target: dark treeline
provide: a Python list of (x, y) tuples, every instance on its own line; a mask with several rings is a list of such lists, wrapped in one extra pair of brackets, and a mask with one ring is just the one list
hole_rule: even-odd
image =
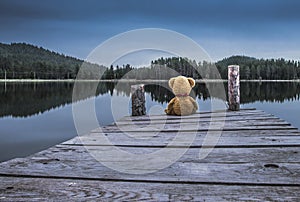
[[(57, 107), (72, 103), (72, 91), (74, 87), (74, 82), (43, 82), (41, 83), (0, 83), (0, 117), (6, 116), (23, 117), (39, 114)], [(278, 102), (282, 102), (285, 100), (300, 100), (300, 83), (296, 82), (260, 82), (241, 82), (241, 104), (251, 103), (257, 101)], [(92, 82), (80, 82), (77, 91), (81, 95), (80, 99), (84, 99), (88, 97), (115, 93), (118, 95), (130, 96), (130, 86), (134, 83), (128, 82), (121, 83), (107, 82), (102, 82), (98, 83)], [(152, 100), (161, 103), (168, 103), (174, 96), (168, 87), (167, 81), (154, 84), (145, 85), (145, 90), (149, 95)], [(220, 84), (210, 82), (206, 84), (198, 83), (193, 89), (191, 96), (203, 100), (210, 99), (210, 95), (207, 89), (211, 89), (218, 88)], [(97, 89), (95, 93), (90, 93), (94, 88), (97, 84)], [(225, 82), (225, 91), (227, 91)]]
[[(174, 69), (176, 73), (187, 76), (192, 77), (196, 79), (219, 79), (220, 77), (223, 79), (227, 79), (228, 75), (228, 65), (236, 64), (240, 66), (240, 79), (259, 80), (291, 80), (300, 78), (300, 65), (299, 61), (288, 60), (280, 59), (258, 59), (250, 57), (244, 56), (233, 56), (214, 63), (204, 61), (197, 63), (194, 59), (193, 61), (186, 58), (177, 57), (169, 58), (161, 58), (151, 62), (151, 68), (159, 68), (163, 69), (160, 77), (165, 77), (165, 79), (169, 79), (169, 75), (164, 73), (166, 68)], [(138, 70), (140, 72), (136, 74), (143, 74), (144, 69)], [(151, 72), (155, 72), (155, 69), (154, 70)]]
[(118, 66), (114, 67), (112, 66), (106, 71), (103, 78), (110, 79), (132, 79), (143, 80), (147, 79), (158, 80), (167, 80), (175, 76), (182, 75), (194, 78), (195, 79), (223, 79), (227, 80), (228, 73), (227, 69), (228, 65), (237, 64), (240, 66), (240, 78), (247, 80), (289, 80), (300, 79), (300, 64), (298, 61), (294, 61), (281, 59), (257, 59), (245, 56), (233, 56), (214, 63), (203, 61), (198, 63), (194, 60), (190, 60), (186, 58), (179, 57), (165, 58), (160, 58), (151, 62), (150, 67), (134, 68), (127, 64), (128, 65), (120, 67)]
[(291, 80), (300, 78), (300, 65), (299, 61), (279, 59), (257, 59), (252, 57), (240, 56), (231, 56), (233, 57), (226, 58), (216, 63), (216, 65), (223, 79), (227, 79), (227, 69), (228, 65), (237, 64), (240, 66), (240, 75), (241, 79), (249, 79), (278, 80)]
[(135, 68), (128, 64), (121, 66), (114, 66), (106, 67), (99, 65), (89, 63), (79, 59), (50, 51), (43, 48), (23, 43), (4, 44), (0, 43), (0, 79), (76, 79), (79, 70), (82, 66), (86, 67), (81, 73), (80, 79), (139, 79), (151, 79), (155, 80), (159, 79), (167, 80), (173, 76), (182, 75), (188, 76), (197, 79), (227, 79), (227, 65), (236, 64), (240, 65), (240, 75), (241, 79), (250, 79), (277, 80), (281, 79), (285, 80), (300, 79), (300, 72), (299, 61), (279, 59), (260, 59), (244, 56), (233, 56), (214, 63), (204, 61), (198, 62), (185, 58), (180, 57), (164, 58), (160, 58), (151, 62), (150, 67)]
[[(214, 63), (203, 61), (198, 63), (194, 60), (190, 60), (186, 58), (179, 57), (165, 58), (160, 58), (151, 62), (151, 67), (133, 68), (127, 65), (125, 69), (130, 71), (124, 71), (124, 67), (122, 68), (118, 67), (114, 68), (111, 65), (110, 72), (111, 78), (118, 79), (122, 78), (129, 79), (159, 79), (167, 80), (174, 76), (181, 75), (192, 77), (195, 79), (227, 79), (228, 72), (227, 71), (228, 65), (237, 64), (240, 66), (240, 78), (247, 80), (292, 80), (300, 78), (300, 65), (299, 61), (295, 61), (280, 59), (257, 59), (245, 56), (233, 56)], [(120, 71), (124, 73), (119, 74)]]

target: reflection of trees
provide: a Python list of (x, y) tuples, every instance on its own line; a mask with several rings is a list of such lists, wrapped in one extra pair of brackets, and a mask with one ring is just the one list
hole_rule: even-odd
[[(10, 116), (24, 117), (44, 112), (57, 107), (72, 103), (72, 98), (74, 83), (62, 82), (63, 83), (56, 82), (52, 83), (0, 83), (0, 116)], [(299, 100), (300, 94), (300, 83), (292, 82), (277, 83), (267, 82), (258, 83), (256, 82), (242, 82), (240, 91), (242, 104), (258, 101), (278, 102), (282, 102), (285, 100)], [(131, 82), (119, 82), (118, 84), (113, 82), (102, 82), (98, 83), (94, 82), (83, 82), (77, 84), (77, 91), (80, 96), (77, 96), (79, 100), (94, 96), (102, 95), (108, 93), (111, 95), (117, 95), (130, 96), (130, 86), (136, 83)], [(174, 96), (172, 92), (169, 88), (167, 82), (161, 82), (159, 83), (145, 84), (145, 90), (150, 96), (152, 100), (161, 103), (165, 103), (171, 100)], [(209, 88), (213, 91), (218, 89), (221, 83), (205, 83), (198, 84), (194, 87), (191, 96), (204, 100), (211, 98), (208, 91)], [(224, 83), (225, 90), (227, 93), (227, 83)], [(93, 90), (97, 88), (96, 93)]]
[(174, 96), (171, 90), (168, 86), (168, 83), (166, 82), (162, 82), (155, 84), (151, 84), (145, 85), (145, 92), (146, 92), (150, 95), (151, 99), (160, 103), (163, 103), (168, 101), (172, 99)]
[(285, 100), (293, 101), (294, 100), (299, 100), (300, 92), (300, 83), (296, 82), (264, 82), (260, 83), (252, 82), (242, 82), (240, 91), (241, 93), (241, 103), (249, 103), (257, 101), (279, 102), (283, 102)]
[[(74, 83), (68, 82), (43, 82), (39, 83), (0, 83), (0, 117), (4, 116), (23, 117), (30, 116), (35, 114), (42, 113), (48, 110), (68, 104), (72, 103), (72, 98)], [(97, 83), (87, 82), (82, 82), (77, 85), (77, 91), (80, 95), (79, 97), (77, 96), (80, 100), (88, 97), (100, 95), (108, 93), (110, 90), (113, 91), (114, 87), (114, 83), (100, 83), (97, 89), (95, 94), (94, 90)]]
[[(257, 101), (278, 102), (282, 102), (285, 100), (300, 100), (300, 83), (296, 82), (264, 82), (260, 83), (256, 82), (242, 82), (240, 88), (241, 100), (241, 104), (251, 103)], [(146, 85), (145, 91), (149, 93), (152, 99), (161, 103), (167, 102), (174, 97), (173, 93), (169, 90), (166, 82), (165, 84), (155, 85)], [(220, 83), (215, 83), (209, 82), (207, 83), (197, 83), (192, 92), (190, 96), (196, 97), (202, 100), (210, 99), (210, 95), (208, 89), (212, 91), (219, 92), (220, 90)], [(227, 82), (224, 83), (225, 94), (227, 95)], [(222, 97), (214, 96), (220, 98)]]
[(72, 99), (72, 91), (73, 83), (9, 83), (5, 84), (0, 82), (0, 103), (1, 107), (0, 110), (0, 116), (19, 116), (24, 117), (44, 112), (44, 111), (49, 110), (55, 107), (63, 105), (67, 103), (71, 103)]

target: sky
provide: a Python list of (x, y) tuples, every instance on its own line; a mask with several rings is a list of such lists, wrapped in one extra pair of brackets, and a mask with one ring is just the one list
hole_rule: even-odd
[[(300, 60), (300, 1), (295, 0), (180, 0), (80, 0), (5, 0), (0, 0), (0, 43), (23, 42), (40, 46), (61, 53), (79, 58), (84, 59), (100, 44), (118, 34), (135, 29), (152, 28), (169, 29), (187, 36), (199, 44), (207, 53), (215, 61), (234, 55), (245, 55), (260, 58), (280, 58)], [(152, 58), (157, 55), (150, 53)]]

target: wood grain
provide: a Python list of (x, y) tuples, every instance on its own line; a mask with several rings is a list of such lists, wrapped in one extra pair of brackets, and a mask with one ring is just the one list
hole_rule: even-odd
[[(300, 201), (300, 134), (298, 130), (287, 122), (274, 116), (259, 110), (241, 110), (233, 112), (218, 111), (214, 112), (203, 112), (184, 117), (160, 115), (135, 117), (125, 117), (111, 125), (93, 130), (90, 134), (72, 139), (61, 144), (25, 158), (17, 158), (0, 164), (0, 201), (42, 201), (46, 200), (55, 201), (144, 201)], [(176, 153), (184, 153), (176, 162), (170, 164), (162, 169), (155, 170), (156, 166), (162, 165), (169, 160), (168, 156), (158, 156), (157, 165), (150, 165), (149, 161), (137, 162), (136, 169), (151, 171), (150, 173), (141, 175), (122, 173), (107, 167), (102, 163), (113, 163), (125, 169), (135, 164), (136, 160), (129, 155), (121, 158), (109, 152), (115, 148), (137, 157), (154, 153), (163, 149), (172, 155)], [(203, 143), (208, 137), (217, 138), (216, 145)], [(207, 158), (199, 158), (199, 153), (212, 149)], [(170, 147), (170, 143), (176, 136), (179, 141)], [(195, 137), (188, 149), (186, 144), (190, 139)], [(93, 155), (101, 156), (101, 163), (95, 159)], [(104, 143), (103, 138), (109, 140), (112, 145)]]
[(0, 177), (0, 201), (77, 201), (165, 201), (297, 201), (299, 198), (300, 187), (280, 186), (259, 186), (221, 185), (201, 184), (157, 183), (129, 182), (107, 181), (82, 180), (74, 179), (60, 179), (38, 178), (20, 178)]
[[(69, 146), (58, 146), (39, 153), (29, 158), (14, 159), (5, 163), (0, 164), (1, 174), (13, 174), (35, 176), (78, 177), (83, 178), (102, 179), (127, 180), (181, 182), (239, 183), (276, 184), (288, 185), (289, 184), (300, 185), (300, 174), (299, 147), (291, 148), (216, 148), (204, 159), (199, 159), (199, 149), (195, 148), (189, 149), (185, 155), (181, 157), (178, 161), (166, 168), (153, 173), (142, 175), (134, 175), (121, 173), (110, 169), (95, 160), (90, 154), (93, 150), (102, 154), (112, 148), (100, 146), (88, 146), (89, 152), (82, 146)], [(119, 159), (117, 156), (110, 156), (108, 155), (103, 157), (103, 161), (109, 161), (113, 162), (117, 160), (120, 165), (126, 167), (126, 165), (132, 163), (132, 159), (128, 158)], [(121, 148), (128, 152), (139, 154), (153, 152), (158, 149), (152, 148)], [(144, 169), (149, 169), (149, 165), (145, 164)], [(164, 163), (165, 159), (161, 158), (161, 163)], [(176, 148), (177, 151), (183, 148)]]
[[(109, 139), (110, 143), (117, 146), (145, 147), (165, 147), (173, 140), (175, 136), (182, 136), (181, 140), (178, 144), (174, 143), (173, 146), (180, 146), (184, 140), (189, 140), (193, 138), (194, 134), (190, 132), (182, 132), (178, 133), (142, 133), (129, 133), (128, 135), (123, 133), (92, 133), (88, 135), (77, 137), (62, 144), (67, 145), (99, 145), (105, 146), (103, 139), (104, 137)], [(300, 137), (298, 133), (291, 134), (293, 136), (291, 139), (291, 135), (283, 135), (286, 133), (274, 133), (274, 131), (266, 131), (262, 137), (260, 133), (254, 134), (247, 131), (242, 131), (245, 133), (238, 133), (230, 131), (223, 131), (221, 135), (218, 139), (216, 145), (205, 144), (205, 146), (226, 147), (256, 147), (295, 146), (300, 146)], [(204, 132), (197, 132), (195, 139), (192, 142), (191, 147), (201, 147), (205, 138), (214, 136), (214, 134), (208, 134)]]

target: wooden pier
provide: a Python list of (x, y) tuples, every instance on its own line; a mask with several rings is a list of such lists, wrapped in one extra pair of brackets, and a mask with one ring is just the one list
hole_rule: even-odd
[[(285, 121), (259, 110), (244, 109), (239, 111), (228, 111), (225, 116), (220, 112), (205, 112), (183, 117), (160, 115), (152, 116), (150, 121), (149, 116), (126, 117), (118, 122), (119, 125), (111, 125), (93, 131), (89, 135), (75, 138), (66, 142), (25, 158), (18, 158), (0, 164), (0, 201), (45, 201), (49, 200), (60, 201), (136, 201), (144, 200), (149, 201), (270, 201), (300, 201), (300, 134), (298, 130)], [(98, 141), (99, 133), (104, 134), (118, 148), (137, 154), (154, 152), (160, 148), (182, 150), (182, 145), (166, 147), (173, 138), (175, 133), (181, 137), (196, 133), (195, 139), (189, 148), (180, 159), (165, 168), (152, 173), (140, 174), (131, 174), (119, 172), (105, 166), (93, 158), (88, 151), (91, 147), (101, 152), (107, 150), (109, 146)], [(209, 126), (212, 116), (215, 122), (226, 120), (224, 126), (220, 131), (221, 135), (217, 143), (207, 157), (202, 159), (199, 158), (199, 151), (203, 146), (203, 142), (209, 130)], [(123, 134), (127, 132), (144, 134), (143, 138), (133, 138)], [(128, 127), (132, 123), (142, 127), (138, 130)], [(110, 161), (114, 161), (115, 157), (111, 156)], [(199, 127), (194, 131), (196, 123)], [(82, 145), (86, 139), (88, 144)], [(179, 121), (182, 127), (178, 128)], [(162, 157), (161, 161), (167, 160)], [(147, 170), (147, 165), (143, 168)]]

